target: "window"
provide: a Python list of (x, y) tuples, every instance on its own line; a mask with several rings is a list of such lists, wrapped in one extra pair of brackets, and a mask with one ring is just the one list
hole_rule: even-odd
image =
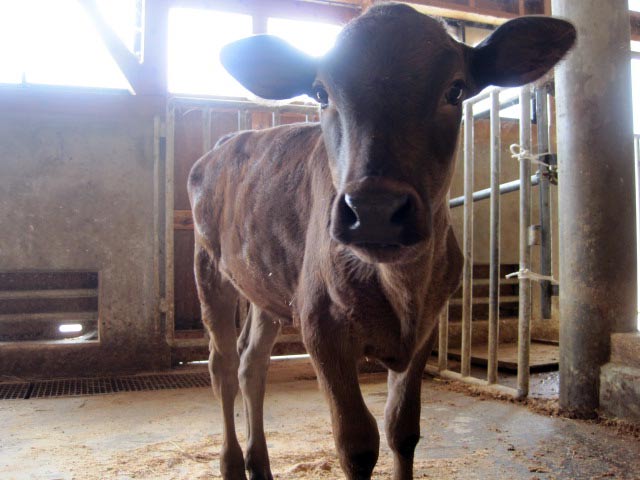
[(268, 33), (280, 37), (307, 54), (317, 57), (322, 56), (332, 48), (342, 27), (338, 25), (307, 21), (303, 21), (279, 18), (269, 18), (267, 26)]
[(629, 0), (629, 9), (633, 11), (640, 12), (640, 0)]
[(252, 34), (252, 16), (246, 15), (207, 10), (171, 8), (169, 14), (168, 79), (168, 90), (173, 93), (246, 97), (251, 94), (226, 72), (219, 59), (220, 50), (226, 44)]
[[(11, 1), (7, 0), (0, 3), (0, 83), (64, 85), (103, 88), (129, 89), (129, 85), (116, 63), (112, 58), (84, 9), (77, 0), (29, 0)], [(133, 48), (134, 36), (132, 32), (136, 31), (136, 9), (142, 3), (138, 0), (122, 0), (114, 1), (100, 0), (98, 4), (101, 11), (114, 30)]]

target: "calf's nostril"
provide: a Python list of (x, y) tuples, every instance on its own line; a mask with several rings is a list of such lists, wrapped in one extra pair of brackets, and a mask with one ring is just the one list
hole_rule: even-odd
[(410, 217), (413, 212), (414, 207), (410, 195), (404, 195), (404, 196), (396, 200), (397, 208), (393, 213), (390, 219), (391, 223), (396, 224), (402, 224), (406, 222)]
[(354, 203), (354, 198), (347, 194), (342, 197), (339, 207), (340, 209), (341, 218), (344, 225), (351, 229), (357, 229), (360, 223), (359, 218), (357, 212), (357, 208)]

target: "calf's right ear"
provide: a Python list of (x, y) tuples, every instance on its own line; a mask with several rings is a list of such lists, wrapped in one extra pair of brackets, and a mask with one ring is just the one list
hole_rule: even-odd
[(226, 70), (246, 88), (259, 97), (275, 100), (289, 99), (299, 95), (311, 92), (317, 69), (317, 60), (298, 50), (285, 41), (276, 36), (266, 35), (254, 35), (237, 41), (227, 45), (221, 50), (220, 59)]

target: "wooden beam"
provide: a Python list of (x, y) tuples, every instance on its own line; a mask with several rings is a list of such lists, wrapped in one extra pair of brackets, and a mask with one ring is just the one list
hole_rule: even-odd
[(508, 19), (517, 17), (517, 14), (512, 13), (501, 10), (497, 10), (451, 3), (445, 0), (413, 0), (404, 3), (408, 3), (418, 10), (428, 14), (436, 15), (441, 17), (493, 25), (499, 25)]
[(356, 3), (348, 2), (331, 2), (295, 0), (168, 0), (171, 7), (178, 7), (204, 9), (242, 13), (250, 15), (259, 15), (344, 24), (361, 13), (361, 0)]
[(167, 89), (166, 72), (167, 36), (167, 16), (168, 12), (166, 0), (157, 0), (153, 2), (147, 2), (145, 13), (144, 43), (145, 49), (142, 61), (129, 50), (100, 13), (95, 0), (79, 0), (100, 36), (105, 46), (123, 73), (135, 94), (140, 95), (164, 95)]

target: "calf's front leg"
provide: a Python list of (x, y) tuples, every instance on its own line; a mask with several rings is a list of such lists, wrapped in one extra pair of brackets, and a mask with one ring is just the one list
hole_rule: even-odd
[(379, 446), (379, 435), (376, 422), (364, 403), (357, 376), (357, 365), (356, 350), (350, 340), (349, 332), (337, 321), (325, 318), (321, 320), (315, 318), (302, 322), (303, 341), (311, 357), (319, 382), (325, 393), (330, 407), (333, 435), (341, 466), (348, 480), (369, 480), (378, 458)]
[(413, 465), (415, 448), (420, 438), (421, 387), (424, 369), (437, 337), (437, 328), (425, 343), (416, 353), (412, 359), (408, 368), (403, 372), (388, 371), (388, 396), (385, 411), (385, 430), (389, 446), (393, 452), (394, 460), (393, 480), (413, 480)]

